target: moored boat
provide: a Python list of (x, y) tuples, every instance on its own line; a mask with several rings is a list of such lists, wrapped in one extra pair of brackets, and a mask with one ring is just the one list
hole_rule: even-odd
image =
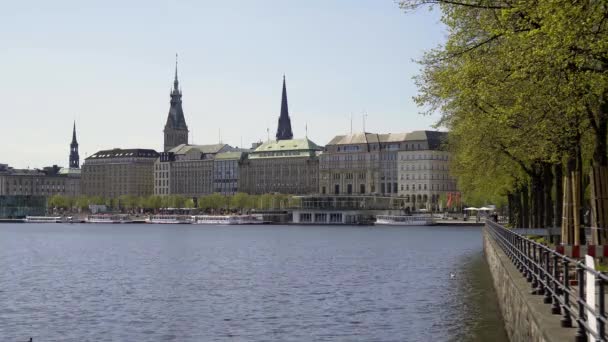
[(147, 221), (147, 223), (158, 224), (192, 224), (192, 216), (186, 215), (151, 215)]
[(28, 223), (61, 223), (63, 219), (59, 216), (26, 216), (25, 222)]
[(266, 223), (257, 216), (253, 215), (197, 215), (192, 217), (193, 224), (221, 225), (239, 225), (258, 224), (262, 224)]
[(409, 226), (424, 226), (433, 225), (436, 223), (432, 216), (412, 215), (413, 216), (399, 215), (377, 215), (375, 225), (386, 225)]
[(91, 215), (87, 218), (87, 223), (99, 223), (114, 224), (131, 223), (132, 221), (128, 215), (124, 214), (97, 214)]

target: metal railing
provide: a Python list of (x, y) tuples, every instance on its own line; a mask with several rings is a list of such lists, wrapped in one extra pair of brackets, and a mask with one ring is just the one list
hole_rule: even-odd
[[(588, 267), (581, 261), (570, 258), (558, 253), (547, 246), (529, 239), (491, 221), (486, 221), (486, 227), (487, 231), (531, 285), (533, 294), (543, 296), (543, 302), (551, 305), (551, 313), (557, 315), (562, 315), (561, 327), (573, 327), (573, 322), (576, 322), (576, 332), (575, 341), (579, 342), (588, 341), (588, 334), (594, 337), (596, 341), (608, 341), (606, 334), (606, 327), (608, 320), (606, 315), (605, 296), (605, 288), (608, 283), (608, 276)], [(592, 306), (587, 303), (585, 289), (588, 281), (594, 281), (596, 289), (596, 304)], [(595, 316), (595, 323), (589, 322)]]

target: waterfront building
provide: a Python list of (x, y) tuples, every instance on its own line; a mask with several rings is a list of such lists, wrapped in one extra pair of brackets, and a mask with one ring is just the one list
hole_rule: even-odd
[(400, 146), (405, 140), (406, 133), (391, 134), (359, 133), (345, 135), (340, 135), (333, 138), (326, 146), (323, 153), (320, 157), (319, 190), (320, 194), (332, 194), (336, 195), (347, 194), (397, 196), (398, 192), (397, 156)]
[(424, 209), (437, 209), (439, 198), (444, 194), (457, 191), (455, 179), (449, 173), (450, 153), (443, 148), (448, 133), (435, 131), (415, 131), (408, 134), (398, 153), (399, 196), (404, 198), (404, 207), (411, 210)]
[(188, 137), (189, 131), (185, 119), (182, 107), (182, 92), (179, 86), (177, 67), (177, 54), (176, 56), (175, 75), (173, 88), (170, 94), (170, 108), (164, 130), (164, 152), (168, 152), (175, 147), (182, 144), (188, 144)]
[(116, 198), (123, 195), (142, 196), (147, 196), (154, 193), (154, 164), (159, 155), (156, 151), (149, 149), (122, 149), (116, 148), (111, 150), (102, 150), (86, 158), (82, 168), (82, 191), (84, 195), (91, 196), (100, 196), (106, 198)]
[(78, 143), (76, 137), (76, 128), (74, 122), (69, 158), (69, 168), (61, 168), (56, 165), (39, 169), (16, 169), (12, 168), (7, 164), (0, 164), (0, 195), (21, 196), (42, 196), (49, 197), (55, 195), (69, 196), (73, 197), (80, 194), (80, 171), (79, 166)]
[(80, 174), (63, 174), (59, 172), (63, 169), (55, 165), (50, 167), (45, 167), (42, 169), (15, 169), (5, 164), (0, 164), (0, 195), (21, 196), (42, 196), (49, 197), (54, 195), (75, 196), (79, 194), (80, 188)]
[(240, 169), (238, 187), (240, 191), (252, 194), (278, 193), (289, 194), (312, 194), (318, 192), (318, 154), (323, 149), (307, 138), (294, 140), (289, 116), (285, 78), (283, 77), (281, 108), (277, 127), (276, 140), (263, 143), (259, 145), (240, 162)]
[(281, 193), (286, 194), (312, 194), (318, 192), (318, 155), (322, 149), (306, 137), (305, 139), (294, 139), (265, 142), (249, 154), (241, 163), (240, 167), (239, 190), (250, 194)]
[(27, 216), (43, 216), (46, 214), (47, 200), (45, 196), (19, 195), (0, 195), (0, 219), (9, 219), (24, 218)]
[(213, 174), (213, 191), (225, 195), (233, 195), (239, 191), (238, 185), (239, 175), (239, 163), (247, 156), (247, 152), (237, 151), (227, 152), (218, 153), (215, 157), (213, 167), (214, 165)]
[[(238, 180), (238, 161), (241, 157), (238, 150), (233, 154), (229, 154), (236, 150), (228, 144), (194, 145), (181, 144), (166, 152), (161, 153), (154, 165), (154, 195), (179, 195), (191, 197), (197, 197), (215, 192), (230, 193), (236, 192), (236, 184)], [(227, 186), (219, 186), (223, 183)]]
[(329, 142), (320, 158), (319, 194), (344, 195), (376, 195), (400, 198), (403, 209), (436, 209), (441, 195), (457, 191), (454, 178), (449, 176), (449, 153), (442, 148), (448, 133), (433, 131), (415, 131), (408, 133), (385, 134), (367, 133), (359, 133), (336, 136)]

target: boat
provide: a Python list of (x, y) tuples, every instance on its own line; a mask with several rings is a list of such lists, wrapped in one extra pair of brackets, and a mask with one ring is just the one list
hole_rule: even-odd
[(375, 225), (387, 225), (410, 226), (424, 226), (433, 225), (436, 223), (432, 216), (420, 215), (414, 215), (410, 216), (402, 215), (377, 215)]
[(148, 218), (147, 223), (158, 224), (192, 224), (192, 216), (186, 215), (152, 215)]
[(61, 223), (63, 219), (59, 216), (26, 216), (25, 222), (28, 223)]
[(86, 223), (97, 223), (114, 224), (131, 223), (132, 221), (128, 215), (124, 214), (98, 214), (94, 215), (90, 215), (87, 219)]
[(238, 225), (259, 224), (263, 224), (268, 223), (261, 220), (258, 216), (252, 215), (197, 215), (192, 217), (193, 224), (221, 225)]

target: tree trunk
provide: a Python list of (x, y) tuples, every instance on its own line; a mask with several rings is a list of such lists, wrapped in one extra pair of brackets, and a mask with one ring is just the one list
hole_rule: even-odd
[(541, 169), (537, 166), (535, 166), (530, 180), (531, 186), (530, 196), (531, 202), (531, 228), (542, 228), (543, 204), (543, 198), (544, 192), (542, 187), (543, 183), (541, 179)]
[(586, 244), (586, 237), (584, 223), (584, 214), (583, 210), (584, 196), (582, 174), (582, 152), (579, 143), (576, 147), (576, 168), (572, 178), (574, 183), (576, 184), (573, 188), (573, 195), (575, 234), (575, 245)]
[(524, 219), (523, 213), (522, 196), (522, 191), (520, 187), (515, 194), (514, 201), (515, 201), (516, 213), (515, 219), (516, 219), (515, 223), (515, 227), (524, 227), (523, 221)]
[(595, 139), (592, 167), (590, 173), (590, 182), (591, 192), (590, 196), (591, 212), (591, 220), (590, 225), (592, 228), (592, 239), (591, 243), (595, 245), (602, 245), (608, 243), (608, 233), (606, 230), (608, 227), (608, 167), (607, 144), (607, 135), (608, 121), (604, 114), (608, 111), (608, 103), (604, 103), (600, 108), (599, 118), (596, 122)]
[(508, 217), (508, 225), (512, 227), (514, 226), (514, 207), (513, 193), (509, 192), (507, 194), (507, 205), (508, 213), (507, 211)]
[(554, 165), (555, 187), (555, 194), (554, 213), (553, 217), (554, 221), (553, 226), (556, 227), (560, 227), (562, 223), (563, 209), (562, 207), (563, 203), (563, 178), (562, 180), (563, 175), (562, 164), (561, 163)]
[(576, 161), (575, 157), (571, 154), (567, 157), (566, 170), (563, 180), (563, 209), (562, 232), (562, 244), (569, 245), (574, 243), (575, 239), (574, 219), (573, 188), (574, 183), (572, 179), (574, 173)]
[(544, 227), (548, 228), (553, 226), (553, 201), (552, 197), (553, 177), (553, 173), (552, 168), (550, 164), (546, 163), (543, 169), (544, 193)]
[(529, 228), (530, 226), (530, 220), (529, 222), (530, 214), (529, 197), (528, 184), (524, 184), (521, 189), (522, 201), (522, 216), (521, 227), (524, 228)]

